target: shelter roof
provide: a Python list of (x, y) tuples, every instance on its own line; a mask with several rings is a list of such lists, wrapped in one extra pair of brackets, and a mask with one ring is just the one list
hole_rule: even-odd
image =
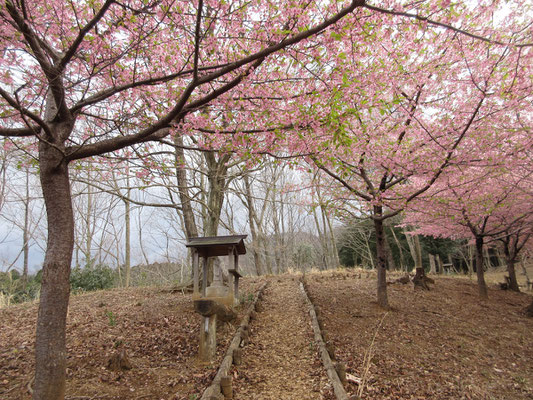
[(200, 256), (205, 257), (209, 257), (229, 255), (234, 247), (238, 255), (246, 254), (246, 249), (244, 244), (244, 240), (248, 235), (231, 235), (229, 236), (201, 237), (193, 238), (186, 243), (186, 247), (193, 248), (197, 250)]

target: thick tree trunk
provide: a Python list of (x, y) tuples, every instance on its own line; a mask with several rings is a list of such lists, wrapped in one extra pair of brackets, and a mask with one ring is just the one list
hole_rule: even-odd
[(387, 261), (389, 270), (397, 270), (397, 267), (394, 261), (394, 260), (391, 247), (388, 239), (386, 235), (384, 233), (384, 241), (385, 249), (387, 257)]
[(517, 252), (511, 253), (510, 244), (509, 242), (504, 242), (504, 247), (503, 245), (504, 250), (505, 260), (509, 277), (509, 289), (518, 292), (520, 292), (517, 280), (515, 268), (515, 261), (517, 256)]
[(509, 273), (509, 289), (517, 292), (521, 292), (520, 291), (517, 280), (515, 268), (515, 263), (514, 259), (508, 259), (506, 260), (508, 275)]
[(483, 298), (488, 298), (488, 293), (486, 283), (484, 277), (483, 261), (484, 257), (483, 248), (484, 242), (483, 237), (478, 236), (475, 240), (476, 252), (476, 268), (479, 296)]
[(176, 168), (176, 176), (180, 200), (182, 211), (182, 215), (186, 233), (187, 239), (198, 237), (198, 231), (195, 219), (190, 196), (187, 175), (185, 168), (185, 157), (183, 149), (183, 138), (179, 135), (175, 135), (175, 158), (177, 167)]
[(220, 223), (220, 219), (226, 190), (226, 177), (227, 169), (223, 166), (213, 160), (212, 162), (208, 162), (208, 181), (209, 185), (208, 190), (208, 203), (207, 217), (204, 223), (204, 236), (217, 236)]
[(385, 236), (384, 232), (383, 221), (379, 218), (382, 214), (382, 206), (374, 206), (374, 224), (376, 236), (377, 262), (377, 301), (380, 306), (385, 309), (389, 308), (388, 298), (387, 293), (386, 272), (387, 265), (385, 245)]
[(65, 394), (66, 362), (65, 330), (70, 288), (69, 281), (71, 263), (74, 241), (74, 223), (68, 172), (68, 167), (61, 153), (53, 147), (41, 141), (39, 146), (40, 162), (40, 177), (47, 215), (48, 225), (47, 248), (43, 268), (42, 282), (36, 334), (35, 354), (36, 362), (33, 400), (50, 400), (63, 399)]

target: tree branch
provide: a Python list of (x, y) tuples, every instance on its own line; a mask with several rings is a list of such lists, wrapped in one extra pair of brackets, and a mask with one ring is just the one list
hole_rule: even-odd
[(82, 42), (86, 35), (103, 17), (109, 8), (116, 0), (107, 0), (102, 7), (94, 17), (79, 31), (78, 35), (74, 41), (65, 53), (63, 57), (59, 62), (57, 66), (58, 70), (62, 72), (75, 54)]
[(367, 4), (364, 4), (363, 7), (373, 11), (385, 14), (397, 16), (401, 16), (418, 20), (429, 24), (447, 29), (478, 40), (483, 41), (487, 43), (500, 45), (505, 46), (514, 46), (519, 48), (528, 47), (533, 47), (533, 43), (517, 44), (506, 43), (496, 40), (491, 39), (478, 35), (471, 33), (467, 31), (442, 22), (437, 21), (433, 20), (428, 17), (418, 15), (405, 12), (390, 10), (385, 9)]

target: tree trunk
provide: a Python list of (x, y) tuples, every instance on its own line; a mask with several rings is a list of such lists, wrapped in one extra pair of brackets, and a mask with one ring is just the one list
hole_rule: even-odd
[(388, 265), (389, 270), (397, 270), (397, 267), (394, 261), (394, 260), (391, 247), (388, 239), (386, 235), (384, 233), (384, 242)]
[(468, 273), (470, 277), (473, 273), (474, 255), (473, 249), (471, 245), (467, 245), (468, 247)]
[(400, 263), (400, 268), (403, 272), (404, 269), (406, 273), (408, 272), (407, 267), (406, 265), (404, 268), (404, 263), (402, 247), (397, 237), (393, 228), (391, 226), (391, 232), (392, 234), (399, 251)]
[(29, 210), (30, 202), (29, 179), (30, 174), (27, 166), (26, 171), (25, 192), (25, 199), (24, 203), (25, 211), (24, 217), (23, 240), (23, 272), (22, 277), (23, 287), (25, 291), (26, 289), (28, 280), (29, 254)]
[(517, 252), (511, 252), (510, 245), (511, 245), (510, 241), (505, 241), (503, 246), (505, 258), (506, 265), (509, 276), (509, 289), (518, 292), (520, 291), (517, 280), (515, 268), (515, 264), (517, 256)]
[(483, 237), (478, 236), (475, 240), (476, 252), (476, 268), (479, 296), (482, 298), (488, 298), (488, 293), (486, 283), (484, 277), (483, 263), (484, 255), (483, 248), (484, 242)]
[(509, 273), (509, 289), (514, 291), (516, 292), (520, 292), (520, 291), (517, 280), (515, 268), (515, 260), (513, 259), (508, 259), (506, 260), (508, 275)]
[[(91, 217), (93, 210), (92, 187), (90, 184), (87, 184), (87, 203), (86, 226), (86, 234), (87, 236), (86, 241), (85, 258), (86, 258), (85, 262), (85, 266), (92, 268), (93, 266), (91, 250), (92, 250), (93, 226), (91, 222)], [(87, 181), (90, 182), (92, 179), (88, 171)]]
[(226, 177), (228, 170), (227, 165), (226, 165), (229, 160), (227, 156), (222, 156), (217, 161), (214, 153), (205, 153), (204, 157), (206, 161), (208, 172), (207, 176), (208, 178), (207, 213), (204, 223), (204, 236), (217, 236), (226, 189)]
[[(127, 200), (124, 201), (125, 205), (125, 287), (130, 287), (131, 265), (131, 247), (130, 238), (131, 234), (130, 223), (130, 202)], [(129, 197), (129, 187), (127, 196)]]
[(264, 273), (259, 252), (259, 242), (257, 233), (255, 220), (256, 218), (255, 208), (248, 174), (244, 173), (243, 177), (246, 193), (245, 192), (247, 206), (248, 210), (248, 215), (250, 230), (252, 238), (252, 252), (257, 275), (263, 275)]
[(382, 215), (382, 206), (374, 206), (374, 224), (376, 236), (377, 270), (377, 299), (379, 306), (385, 309), (389, 308), (387, 292), (386, 274), (387, 260), (386, 262), (385, 240), (383, 222), (380, 218)]
[(422, 259), (421, 248), (419, 239), (418, 235), (409, 235), (407, 231), (404, 233), (408, 243), (411, 255), (413, 259), (415, 265), (415, 269), (417, 272), (421, 269), (423, 269), (422, 263)]
[(331, 246), (332, 252), (333, 266), (334, 268), (338, 268), (340, 266), (340, 262), (338, 252), (335, 235), (333, 229), (331, 221), (331, 219), (324, 209), (324, 212), (330, 236)]
[(68, 166), (60, 152), (55, 148), (44, 142), (40, 142), (39, 146), (40, 164), (40, 176), (48, 223), (47, 249), (43, 266), (42, 282), (38, 315), (36, 332), (35, 355), (35, 375), (33, 400), (50, 400), (63, 399), (65, 394), (66, 362), (65, 330), (70, 288), (69, 280), (74, 240), (74, 223), (68, 170)]
[(183, 138), (179, 135), (175, 135), (175, 145), (176, 175), (180, 200), (182, 211), (182, 215), (185, 227), (187, 241), (198, 236), (198, 231), (191, 202), (191, 198), (189, 192), (187, 173), (185, 169), (185, 157), (183, 149)]
[(430, 274), (436, 274), (436, 269), (435, 256), (432, 254), (430, 253), (428, 254), (430, 266)]
[(328, 250), (327, 241), (325, 235), (326, 234), (322, 232), (316, 210), (316, 208), (313, 208), (313, 215), (319, 239), (321, 244), (322, 252), (322, 261), (323, 263), (320, 269), (323, 270), (327, 270), (329, 269), (328, 256)]
[(441, 259), (439, 254), (436, 255), (436, 260), (438, 268), (439, 274), (444, 274), (445, 271), (444, 270), (442, 259)]

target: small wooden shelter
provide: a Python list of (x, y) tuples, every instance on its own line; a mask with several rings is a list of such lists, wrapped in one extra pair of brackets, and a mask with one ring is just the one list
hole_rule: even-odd
[[(200, 359), (204, 361), (213, 361), (216, 351), (216, 320), (229, 321), (237, 317), (232, 307), (238, 296), (239, 279), (243, 276), (238, 271), (238, 256), (247, 252), (243, 241), (247, 235), (233, 235), (231, 236), (201, 237), (191, 239), (185, 246), (192, 250), (193, 282), (193, 292), (194, 308), (202, 317), (202, 327), (200, 331), (199, 352)], [(212, 286), (207, 287), (207, 269), (209, 257), (218, 257), (220, 256), (228, 256), (228, 273), (233, 276), (233, 292), (222, 283), (221, 271), (215, 268)], [(203, 273), (201, 292), (199, 286), (199, 270), (200, 258), (202, 259)]]
[(228, 236), (202, 237), (192, 238), (185, 246), (192, 249), (193, 285), (193, 294), (199, 294), (199, 268), (200, 258), (202, 258), (203, 275), (201, 291), (201, 296), (206, 297), (207, 281), (207, 263), (209, 257), (228, 256), (229, 266), (228, 271), (234, 278), (234, 287), (233, 289), (235, 298), (238, 298), (238, 285), (239, 279), (243, 276), (239, 273), (238, 266), (238, 256), (246, 253), (244, 240), (248, 235), (232, 235)]

